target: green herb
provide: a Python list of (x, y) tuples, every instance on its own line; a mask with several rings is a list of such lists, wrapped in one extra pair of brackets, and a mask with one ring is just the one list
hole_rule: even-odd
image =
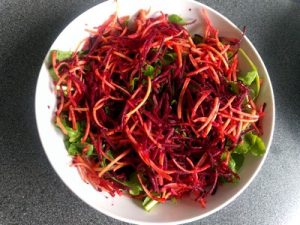
[(52, 50), (49, 55), (49, 62), (50, 66), (49, 71), (51, 78), (55, 81), (59, 80), (58, 79), (58, 75), (55, 72), (52, 65), (52, 52), (56, 51), (56, 60), (60, 61), (70, 58), (72, 56), (73, 52), (69, 51), (53, 50)]
[(166, 53), (163, 58), (163, 64), (165, 65), (169, 65), (173, 63), (177, 57), (177, 54), (174, 52), (168, 52), (170, 53)]
[(227, 160), (226, 159), (226, 157), (228, 153), (226, 151), (222, 153), (220, 159), (223, 161)]
[(168, 16), (168, 18), (169, 22), (179, 24), (181, 25), (186, 24), (186, 21), (182, 18), (179, 16), (175, 14), (172, 14)]
[(67, 149), (70, 156), (71, 155), (73, 156), (81, 153), (83, 148), (85, 147), (85, 145), (80, 143), (70, 143)]
[(130, 19), (131, 18), (126, 18), (128, 19), (124, 20), (124, 25), (127, 26), (128, 26)]
[(242, 54), (243, 56), (247, 61), (250, 65), (252, 69), (253, 70), (257, 70), (257, 69), (255, 65), (248, 56), (243, 49), (239, 48), (239, 50)]
[(130, 175), (129, 180), (128, 180), (124, 182), (120, 181), (115, 178), (111, 178), (114, 180), (123, 185), (128, 187), (129, 189), (129, 194), (134, 196), (139, 195), (142, 191), (143, 193), (143, 190), (137, 177), (137, 173), (135, 172)]
[(154, 74), (155, 68), (151, 65), (147, 64), (145, 68), (146, 69), (142, 69), (143, 74), (146, 76), (149, 76), (152, 80), (154, 76)]
[(75, 155), (80, 154), (82, 153), (82, 149), (88, 147), (86, 154), (88, 156), (92, 156), (94, 153), (94, 146), (92, 144), (84, 143), (77, 142), (73, 143), (66, 141), (65, 143), (67, 150), (69, 154), (70, 155), (74, 156)]
[(233, 153), (232, 152), (230, 161), (234, 161), (234, 168), (231, 169), (235, 172), (238, 172), (242, 166), (245, 158), (244, 155), (235, 153)]
[(225, 146), (229, 147), (232, 146), (233, 143), (231, 139), (227, 138), (225, 144)]
[(145, 210), (149, 212), (158, 202), (157, 201), (152, 199), (147, 196), (144, 200), (142, 204)]
[(62, 61), (68, 59), (72, 57), (73, 53), (72, 51), (67, 51), (55, 50), (56, 52), (56, 58), (58, 61)]
[(136, 82), (140, 79), (138, 77), (134, 77), (130, 82), (131, 91), (133, 91), (135, 88)]
[(159, 61), (155, 63), (154, 66), (150, 65), (151, 64), (146, 64), (145, 68), (143, 69), (142, 70), (143, 74), (146, 76), (150, 77), (151, 79), (155, 78), (153, 77), (161, 73), (160, 66), (161, 68), (161, 62)]
[(248, 56), (244, 51), (244, 50), (240, 48), (239, 50), (243, 56), (247, 61), (251, 67), (253, 69), (245, 75), (244, 76), (240, 76), (237, 78), (250, 88), (252, 97), (255, 98), (258, 96), (260, 89), (260, 81), (258, 72), (256, 67), (249, 57)]
[(53, 67), (50, 67), (48, 71), (49, 71), (50, 75), (53, 80), (54, 81), (58, 81), (58, 79), (59, 79), (54, 70)]
[(129, 193), (131, 195), (136, 196), (134, 195), (139, 195), (142, 190), (140, 187), (141, 186), (130, 186)]
[(103, 157), (101, 163), (100, 164), (102, 168), (106, 166), (107, 164), (106, 159), (107, 158)]
[[(244, 158), (245, 158), (243, 154), (233, 153), (228, 153), (230, 154), (230, 158), (228, 164), (228, 165), (231, 169), (233, 172), (237, 173), (243, 164), (244, 160)], [(227, 156), (228, 152), (223, 152), (221, 156), (221, 160), (224, 161), (225, 161)]]
[(234, 150), (235, 153), (241, 154), (245, 154), (249, 152), (256, 156), (260, 156), (264, 154), (266, 150), (265, 145), (261, 138), (251, 132), (248, 133), (244, 135), (242, 143), (237, 146)]
[(88, 147), (86, 154), (88, 156), (92, 156), (94, 153), (94, 147), (92, 144), (88, 143), (90, 140), (89, 138), (86, 143), (81, 143), (81, 138), (83, 137), (84, 133), (84, 129), (85, 123), (83, 122), (77, 122), (77, 129), (75, 130), (72, 129), (68, 124), (65, 118), (63, 118), (62, 121), (62, 123), (64, 127), (67, 131), (68, 133), (66, 136), (65, 145), (69, 154), (70, 155), (74, 155), (82, 153), (82, 149)]
[(77, 128), (78, 129), (74, 130), (69, 126), (68, 125), (65, 119), (62, 119), (62, 123), (64, 127), (67, 131), (68, 133), (67, 135), (69, 139), (69, 143), (70, 141), (71, 143), (79, 141), (80, 139), (83, 135), (83, 131), (82, 124), (77, 122), (76, 125), (77, 123)]
[(238, 153), (239, 154), (244, 154), (248, 153), (248, 152), (250, 148), (250, 147), (249, 143), (244, 141), (244, 142), (240, 144), (235, 147), (234, 152)]
[[(70, 51), (54, 50), (52, 50), (50, 54), (50, 58), (49, 61), (51, 65), (52, 59), (51, 61), (52, 53), (52, 52), (56, 51), (56, 59), (57, 61), (61, 61), (71, 58), (74, 52)], [(82, 51), (83, 50), (77, 52), (78, 57), (79, 56), (83, 56), (86, 55), (89, 51), (90, 50), (86, 50)]]
[(104, 109), (106, 114), (109, 115), (110, 114), (110, 110), (109, 106), (105, 106)]
[(88, 144), (88, 149), (86, 153), (87, 156), (92, 156), (94, 152), (94, 146), (90, 144)]
[(151, 198), (147, 196), (147, 198), (146, 196), (142, 203), (143, 206), (145, 206), (148, 202), (152, 200)]
[(238, 80), (242, 81), (245, 85), (250, 86), (256, 78), (258, 75), (257, 71), (255, 70), (249, 72), (244, 76), (240, 76), (239, 75)]
[[(104, 157), (103, 156), (101, 163), (100, 162), (101, 167), (105, 167), (107, 164), (107, 159)], [(114, 159), (113, 155), (111, 150), (108, 150), (106, 153), (106, 154), (110, 159)], [(106, 144), (102, 145), (102, 148), (106, 147), (105, 146), (105, 145)]]
[(128, 187), (129, 189), (129, 194), (134, 196), (139, 195), (142, 191), (143, 193), (143, 190), (141, 186), (137, 177), (136, 173), (132, 173), (129, 179), (129, 180), (124, 182), (120, 181), (117, 179), (113, 177), (112, 178), (112, 179), (121, 184)]
[(68, 154), (73, 156), (81, 152), (79, 150), (77, 147), (77, 146), (72, 143), (72, 145), (71, 143), (67, 149), (68, 153)]
[(176, 98), (175, 100), (174, 98), (171, 102), (171, 106), (176, 104), (177, 102)]
[(218, 178), (218, 182), (221, 184), (229, 183), (228, 182), (228, 180), (223, 176), (219, 176)]
[(229, 85), (229, 89), (232, 93), (237, 94), (239, 93), (239, 88), (237, 83), (232, 81), (229, 81), (228, 84)]
[(109, 159), (114, 159), (114, 158), (113, 154), (111, 150), (109, 150), (105, 153), (111, 158)]
[(132, 195), (139, 195), (143, 190), (139, 181), (137, 177), (137, 174), (136, 173), (132, 173), (130, 176), (128, 181), (124, 182), (124, 183), (128, 188), (129, 186), (129, 194)]
[(193, 37), (193, 41), (195, 45), (196, 43), (196, 45), (202, 43), (203, 43), (203, 37), (201, 35), (195, 34)]
[(262, 139), (258, 136), (252, 134), (252, 136), (250, 133), (249, 137), (250, 136), (249, 138), (252, 144), (252, 146), (250, 150), (251, 153), (255, 156), (261, 156), (265, 153), (266, 149), (265, 145)]
[(231, 51), (227, 51), (227, 55), (228, 59), (231, 59), (233, 56), (233, 52)]
[(76, 53), (80, 56), (83, 56), (87, 54), (87, 52), (88, 54), (90, 50), (88, 49), (86, 50), (81, 50), (77, 52), (79, 53)]
[(230, 167), (232, 171), (235, 172), (236, 172), (236, 168), (235, 170), (236, 164), (235, 162), (231, 157), (228, 163), (229, 169)]
[[(65, 51), (57, 50), (53, 50), (56, 51), (56, 59), (59, 61), (61, 61), (71, 58), (74, 52), (70, 51)], [(90, 51), (88, 50), (81, 51), (83, 50), (77, 52), (78, 57), (79, 56), (81, 56), (85, 55)]]
[(71, 129), (67, 129), (68, 131), (69, 140), (72, 144), (72, 142), (76, 142), (79, 141), (79, 140), (82, 136), (82, 134), (79, 127), (78, 128), (77, 130), (73, 130), (71, 127)]

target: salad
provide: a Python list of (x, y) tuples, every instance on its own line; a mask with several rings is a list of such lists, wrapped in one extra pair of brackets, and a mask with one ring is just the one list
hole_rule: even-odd
[[(72, 159), (72, 165), (77, 168), (82, 179), (93, 186), (96, 190), (109, 192), (112, 196), (123, 194), (140, 200), (145, 210), (149, 211), (158, 203), (179, 199), (188, 195), (192, 196), (201, 206), (205, 207), (207, 196), (215, 193), (218, 186), (228, 183), (238, 182), (239, 178), (238, 172), (242, 165), (246, 154), (263, 155), (266, 149), (261, 137), (262, 131), (261, 123), (264, 113), (265, 105), (258, 106), (255, 102), (260, 90), (261, 80), (255, 65), (239, 45), (242, 38), (228, 38), (220, 36), (204, 12), (203, 19), (206, 25), (202, 34), (191, 35), (186, 27), (193, 22), (187, 21), (175, 14), (169, 15), (162, 12), (154, 17), (149, 17), (147, 11), (141, 9), (135, 17), (111, 15), (104, 23), (90, 31), (90, 36), (86, 38), (76, 50), (71, 52), (58, 50), (51, 51), (49, 71), (53, 79), (57, 104), (54, 121), (64, 135), (65, 146)], [(245, 74), (239, 72), (238, 53), (248, 62), (252, 69)]]

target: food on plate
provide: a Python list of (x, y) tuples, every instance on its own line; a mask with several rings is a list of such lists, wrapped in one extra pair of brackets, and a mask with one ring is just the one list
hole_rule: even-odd
[[(67, 151), (72, 157), (72, 165), (77, 167), (82, 179), (100, 191), (105, 191), (113, 195), (124, 194), (136, 199), (140, 199), (144, 208), (149, 212), (156, 204), (190, 195), (205, 208), (206, 197), (216, 192), (219, 184), (237, 182), (239, 178), (238, 171), (243, 163), (245, 154), (263, 155), (266, 149), (261, 137), (262, 131), (261, 122), (264, 115), (265, 105), (258, 106), (255, 101), (259, 94), (261, 82), (256, 67), (248, 56), (239, 46), (242, 37), (232, 38), (222, 37), (212, 25), (204, 11), (203, 18), (205, 25), (202, 35), (189, 33), (188, 26), (195, 21), (188, 21), (175, 14), (168, 15), (162, 12), (150, 18), (147, 11), (141, 10), (133, 17), (112, 15), (102, 24), (95, 29), (89, 30), (90, 34), (73, 52), (57, 50), (51, 51), (49, 71), (53, 79), (57, 101), (57, 107), (55, 113), (55, 123), (64, 135)], [(240, 73), (238, 54), (253, 68), (245, 74)]]

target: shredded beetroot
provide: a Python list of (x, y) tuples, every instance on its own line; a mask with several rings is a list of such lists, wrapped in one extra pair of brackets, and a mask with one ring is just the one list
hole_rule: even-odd
[[(56, 123), (64, 134), (68, 133), (61, 120), (67, 119), (71, 127), (76, 131), (78, 121), (85, 124), (81, 143), (90, 143), (95, 147), (96, 156), (87, 156), (87, 149), (73, 157), (73, 165), (77, 167), (83, 179), (98, 190), (105, 190), (113, 195), (129, 188), (121, 182), (127, 181), (133, 172), (137, 172), (137, 177), (144, 191), (138, 198), (147, 196), (160, 202), (173, 198), (180, 198), (187, 194), (193, 194), (202, 206), (205, 206), (206, 196), (215, 192), (220, 177), (229, 182), (238, 177), (228, 166), (230, 152), (240, 141), (244, 130), (259, 130), (256, 125), (262, 115), (262, 109), (257, 109), (249, 94), (249, 89), (237, 80), (238, 66), (238, 58), (235, 53), (238, 48), (238, 40), (219, 38), (217, 30), (212, 27), (207, 17), (205, 17), (206, 25), (202, 42), (197, 44), (184, 26), (169, 22), (168, 15), (162, 13), (154, 18), (147, 18), (147, 12), (141, 9), (132, 23), (128, 23), (128, 17), (117, 18), (115, 14), (93, 31), (80, 50), (86, 53), (74, 52), (71, 58), (60, 61), (56, 60), (56, 51), (52, 52), (52, 66), (59, 79), (54, 83), (61, 88), (56, 92), (57, 100)], [(237, 86), (239, 90), (236, 94), (230, 88), (231, 81)], [(147, 75), (149, 64), (154, 70)], [(221, 160), (221, 154), (227, 154), (226, 160)], [(104, 158), (108, 161), (106, 165), (101, 164)], [(249, 104), (244, 104), (245, 98)]]

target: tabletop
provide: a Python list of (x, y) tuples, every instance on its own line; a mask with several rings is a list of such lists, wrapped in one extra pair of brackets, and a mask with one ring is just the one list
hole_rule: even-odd
[[(41, 0), (37, 1), (25, 0), (0, 0), (0, 185), (0, 225), (19, 224), (126, 224), (101, 214), (83, 202), (68, 189), (53, 170), (44, 152), (38, 136), (34, 111), (34, 99), (36, 83), (41, 64), (50, 46), (57, 36), (67, 24), (84, 11), (103, 1), (91, 0)], [(212, 215), (190, 224), (220, 224), (227, 225), (242, 224), (246, 225), (255, 224), (285, 224), (289, 225), (300, 224), (300, 102), (300, 0), (233, 0), (229, 1), (213, 0), (202, 0), (202, 2), (222, 13), (240, 27), (247, 26), (247, 35), (262, 56), (270, 75), (274, 90), (276, 105), (276, 123), (274, 137), (269, 154), (260, 172), (248, 188), (233, 202), (223, 209)]]

